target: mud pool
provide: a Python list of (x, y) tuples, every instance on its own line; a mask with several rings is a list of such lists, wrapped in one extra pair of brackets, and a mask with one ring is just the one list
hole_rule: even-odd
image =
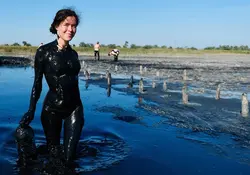
[[(140, 76), (134, 76), (135, 83), (131, 89), (127, 87), (132, 73), (112, 72), (112, 85), (110, 90), (106, 87), (105, 70), (96, 70), (87, 81), (82, 73), (79, 78), (81, 97), (84, 105), (85, 123), (78, 150), (77, 169), (78, 174), (101, 175), (132, 174), (130, 175), (146, 174), (250, 174), (250, 119), (242, 117), (239, 112), (241, 107), (240, 98), (241, 91), (222, 92), (221, 100), (214, 100), (214, 89), (205, 89), (204, 93), (190, 93), (202, 87), (189, 83), (189, 105), (183, 105), (181, 99), (181, 89), (183, 85), (181, 82), (169, 82), (167, 91), (162, 90), (163, 79), (155, 79), (157, 88), (152, 88), (152, 77), (143, 77), (146, 91), (142, 94), (138, 94), (138, 83)], [(34, 170), (21, 170), (16, 167), (17, 150), (13, 134), (21, 117), (28, 108), (30, 93), (33, 81), (33, 69), (29, 67), (0, 67), (0, 129), (1, 133), (0, 156), (0, 168), (1, 174), (39, 174)], [(35, 131), (35, 141), (37, 146), (45, 145), (45, 139), (40, 121), (40, 114), (43, 100), (48, 88), (43, 80), (43, 91), (37, 105), (35, 118), (31, 125)]]

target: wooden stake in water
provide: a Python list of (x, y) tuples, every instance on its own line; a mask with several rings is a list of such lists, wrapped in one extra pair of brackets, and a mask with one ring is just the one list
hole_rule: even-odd
[(143, 69), (142, 71), (143, 68), (141, 64), (140, 67), (140, 74), (143, 74)]
[(131, 88), (133, 87), (134, 79), (133, 80), (133, 75), (131, 75), (130, 82), (128, 83), (128, 87)]
[(154, 80), (152, 83), (152, 88), (156, 88), (156, 82)]
[(186, 69), (184, 69), (183, 74), (183, 79), (184, 81), (187, 80), (187, 74)]
[(107, 85), (110, 86), (111, 86), (111, 73), (109, 71), (107, 79)]
[(83, 72), (84, 72), (85, 75), (84, 68), (84, 64), (85, 64), (83, 60), (79, 63), (81, 63), (81, 67), (80, 71)]
[(130, 81), (133, 85), (134, 82), (133, 75), (131, 75)]
[(219, 100), (220, 98), (220, 90), (221, 88), (220, 83), (217, 87), (216, 92), (216, 100)]
[(147, 71), (147, 67), (144, 67), (144, 73), (148, 72)]
[(116, 65), (115, 67), (115, 71), (118, 71), (118, 66)]
[(187, 87), (185, 83), (182, 89), (182, 98), (183, 104), (188, 104), (188, 98)]
[(247, 117), (249, 112), (248, 101), (247, 94), (245, 93), (243, 93), (241, 99), (242, 107), (241, 114), (243, 117)]
[(106, 73), (106, 79), (108, 79), (109, 70), (107, 70)]
[(158, 77), (160, 76), (160, 72), (158, 70), (156, 73), (157, 78)]
[(85, 69), (85, 77), (87, 80), (90, 79), (90, 74), (87, 69), (86, 71)]
[(143, 82), (143, 78), (141, 78), (139, 82), (139, 92), (142, 93), (144, 88)]
[(166, 91), (167, 91), (167, 85), (166, 80), (164, 80), (163, 85), (163, 90)]

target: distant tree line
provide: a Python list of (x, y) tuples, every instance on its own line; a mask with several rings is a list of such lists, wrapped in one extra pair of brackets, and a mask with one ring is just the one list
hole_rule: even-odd
[[(21, 44), (20, 44), (16, 42), (10, 45), (8, 44), (4, 44), (4, 46), (21, 46)], [(24, 41), (22, 42), (23, 46), (33, 46), (31, 44), (26, 41)]]
[[(112, 48), (122, 48), (139, 49), (139, 48), (146, 49), (153, 49), (157, 48), (168, 49), (183, 49), (194, 50), (198, 50), (197, 48), (193, 47), (177, 47), (175, 48), (171, 46), (167, 46), (163, 45), (164, 46), (152, 45), (147, 45), (139, 46), (141, 45), (131, 44), (129, 46), (129, 42), (128, 41), (124, 41), (126, 42), (122, 45), (110, 44), (101, 44), (101, 47)], [(247, 45), (235, 46), (225, 45), (221, 45), (217, 47), (213, 46), (210, 46), (203, 49), (205, 50), (250, 50), (250, 49)], [(31, 44), (26, 41), (22, 41), (22, 45), (16, 42), (10, 45), (8, 44), (4, 44), (4, 46), (32, 46)], [(80, 42), (79, 45), (79, 47), (92, 48), (94, 47), (94, 44), (90, 43)], [(75, 43), (71, 45), (74, 47), (76, 47)]]
[[(164, 45), (163, 46), (153, 45), (146, 45), (142, 46), (134, 44), (130, 44), (130, 46), (128, 41), (125, 41), (124, 45), (109, 44), (105, 45), (106, 44), (101, 44), (101, 47), (116, 48), (127, 48), (136, 49), (141, 48), (145, 49), (162, 48), (169, 49), (173, 49), (173, 47), (171, 46), (168, 47)], [(82, 47), (91, 48), (95, 45), (91, 43), (80, 42), (79, 47)], [(175, 49), (185, 49), (198, 50), (198, 49), (194, 47), (189, 47), (191, 48), (186, 47), (182, 48), (183, 47), (178, 47)]]
[(206, 50), (250, 50), (250, 49), (247, 45), (235, 46), (225, 45), (221, 45), (218, 47), (207, 47), (203, 49)]

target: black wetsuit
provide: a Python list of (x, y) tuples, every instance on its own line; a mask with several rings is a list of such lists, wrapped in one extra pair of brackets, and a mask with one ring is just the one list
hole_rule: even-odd
[(44, 101), (41, 117), (42, 124), (45, 134), (49, 151), (51, 151), (53, 147), (60, 145), (60, 136), (63, 119), (64, 121), (64, 154), (67, 161), (72, 161), (74, 158), (77, 145), (79, 141), (84, 121), (83, 106), (80, 98), (80, 94), (78, 84), (78, 74), (81, 67), (78, 58), (78, 54), (69, 46), (63, 50), (59, 50), (57, 46), (57, 40), (51, 42), (38, 48), (35, 58), (35, 63), (34, 67), (35, 73), (34, 82), (31, 95), (29, 111), (25, 114), (26, 116), (21, 120), (27, 120), (29, 113), (34, 114), (37, 102), (40, 96), (42, 88), (42, 79), (44, 75), (48, 85), (49, 89)]

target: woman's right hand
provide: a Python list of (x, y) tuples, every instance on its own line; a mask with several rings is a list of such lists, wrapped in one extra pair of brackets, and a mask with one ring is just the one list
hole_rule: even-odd
[(29, 111), (24, 114), (20, 122), (18, 123), (21, 125), (29, 125), (34, 118), (34, 112), (29, 110)]

